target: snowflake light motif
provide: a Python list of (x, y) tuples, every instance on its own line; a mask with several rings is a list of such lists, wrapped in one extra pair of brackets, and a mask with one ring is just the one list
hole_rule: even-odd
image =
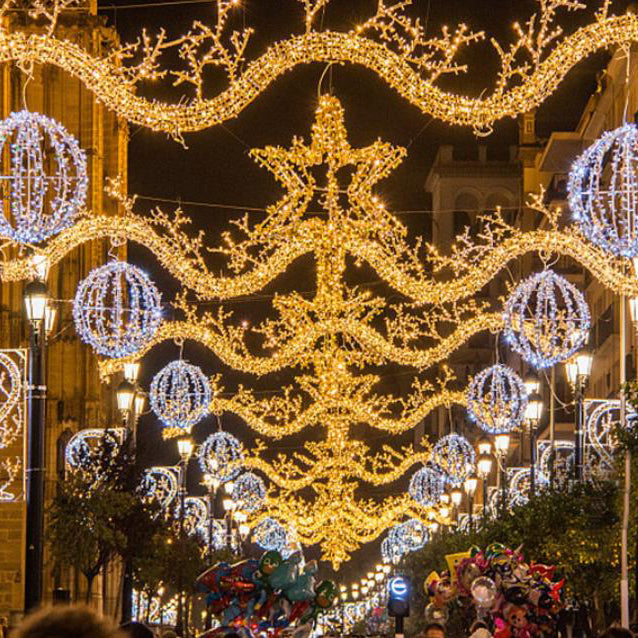
[(120, 261), (113, 261), (95, 269), (79, 284), (73, 304), (73, 315), (76, 329), (81, 338), (99, 354), (113, 358), (127, 356), (134, 354), (146, 345), (153, 337), (161, 322), (161, 296), (156, 287), (146, 274), (136, 266)]
[(151, 383), (149, 395), (151, 409), (166, 428), (165, 436), (173, 435), (188, 431), (208, 413), (211, 397), (210, 385), (206, 376), (199, 367), (180, 360), (171, 362), (155, 375)]
[(258, 546), (265, 550), (269, 550), (282, 551), (288, 544), (288, 535), (284, 526), (273, 518), (267, 517), (252, 530), (252, 539)]
[(550, 367), (567, 359), (581, 348), (587, 339), (590, 326), (590, 313), (583, 294), (572, 284), (563, 277), (550, 270), (545, 270), (533, 275), (518, 285), (506, 302), (504, 313), (505, 337), (510, 346), (529, 363), (539, 369)]
[(438, 440), (432, 451), (432, 459), (434, 463), (443, 469), (448, 478), (448, 482), (456, 484), (461, 483), (467, 478), (467, 476), (475, 471), (476, 458), (474, 449), (466, 438), (456, 433), (451, 433)]
[(213, 434), (206, 438), (199, 448), (198, 453), (199, 463), (202, 470), (219, 480), (222, 484), (237, 477), (241, 470), (241, 460), (243, 456), (240, 442), (232, 435), (226, 432), (221, 431)]
[(626, 124), (616, 129), (605, 133), (574, 162), (568, 181), (569, 203), (572, 214), (583, 234), (593, 243), (616, 256), (631, 258), (638, 256), (638, 127), (634, 124)]
[(410, 480), (409, 489), (409, 493), (416, 502), (424, 506), (437, 506), (445, 488), (446, 480), (444, 473), (441, 469), (431, 465), (426, 465), (415, 472)]
[(238, 505), (239, 509), (250, 512), (254, 512), (262, 507), (266, 496), (266, 489), (265, 484), (262, 478), (252, 472), (246, 472), (235, 481), (232, 493), (232, 498)]
[(39, 243), (71, 226), (79, 211), (85, 204), (88, 184), (86, 159), (76, 140), (56, 121), (43, 115), (24, 110), (13, 114), (0, 122), (0, 154), (9, 145), (10, 165), (9, 174), (0, 176), (0, 181), (9, 182), (10, 210), (6, 210), (6, 204), (2, 204), (2, 214), (0, 218), (0, 235), (19, 243)]
[(482, 371), (472, 380), (467, 393), (467, 410), (470, 417), (483, 431), (492, 434), (508, 433), (523, 423), (528, 400), (526, 389), (522, 379), (514, 370), (502, 364), (496, 364)]

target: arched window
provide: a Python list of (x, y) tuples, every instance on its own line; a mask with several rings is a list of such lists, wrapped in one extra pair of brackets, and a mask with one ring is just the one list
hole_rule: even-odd
[(470, 193), (462, 193), (456, 196), (453, 217), (453, 235), (457, 236), (465, 232), (466, 227), (472, 229), (475, 216), (479, 208), (478, 198)]
[(65, 458), (66, 448), (74, 433), (67, 427), (60, 435), (57, 440), (56, 447), (56, 470), (59, 480), (64, 480), (66, 472), (66, 467)]

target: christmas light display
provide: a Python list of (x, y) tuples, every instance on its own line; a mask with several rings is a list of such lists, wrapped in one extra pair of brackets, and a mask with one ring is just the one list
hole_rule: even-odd
[(504, 333), (507, 343), (529, 363), (537, 368), (546, 368), (565, 360), (580, 349), (587, 340), (590, 327), (590, 313), (583, 294), (572, 284), (563, 277), (550, 270), (545, 270), (533, 275), (517, 286), (506, 302), (504, 311), (505, 329)]
[(281, 552), (288, 545), (288, 535), (286, 529), (277, 521), (268, 517), (263, 520), (256, 526), (252, 529), (252, 540), (260, 547), (265, 550), (273, 550)]
[(199, 367), (180, 360), (171, 362), (155, 375), (151, 383), (149, 394), (150, 405), (152, 410), (164, 426), (163, 434), (166, 439), (187, 432), (207, 414), (211, 399), (211, 388), (208, 379)]
[[(0, 62), (14, 62), (21, 70), (51, 63), (80, 80), (106, 107), (132, 123), (175, 135), (200, 130), (235, 117), (285, 72), (310, 62), (355, 64), (367, 68), (425, 114), (449, 123), (470, 126), (480, 132), (487, 132), (496, 120), (532, 111), (551, 95), (571, 68), (586, 57), (602, 49), (625, 45), (638, 40), (638, 22), (634, 15), (609, 16), (609, 1), (605, 0), (594, 21), (566, 37), (555, 22), (558, 9), (575, 10), (585, 6), (577, 0), (542, 0), (539, 13), (515, 28), (516, 40), (506, 46), (491, 40), (501, 65), (494, 90), (487, 97), (473, 98), (446, 92), (435, 86), (441, 76), (463, 72), (467, 67), (456, 60), (460, 50), (486, 37), (482, 32), (474, 33), (464, 24), (428, 38), (423, 23), (403, 13), (410, 1), (380, 2), (374, 15), (347, 32), (317, 31), (317, 6), (324, 12), (330, 1), (305, 2), (304, 33), (272, 44), (260, 57), (245, 63), (253, 29), (231, 30), (228, 18), (241, 5), (233, 0), (216, 0), (217, 13), (211, 25), (197, 20), (185, 35), (170, 40), (163, 29), (155, 38), (144, 30), (138, 39), (99, 57), (69, 39), (55, 38), (55, 22), (64, 3), (54, 0), (55, 10), (40, 10), (39, 14), (51, 23), (42, 33), (11, 31), (5, 27), (0, 32)], [(195, 98), (172, 104), (141, 97), (139, 89), (142, 83), (166, 79), (195, 88)], [(210, 99), (204, 99), (204, 80), (213, 69), (225, 76), (229, 86)], [(181, 69), (170, 63), (162, 68), (162, 55), (185, 64)], [(5, 0), (0, 15), (9, 15), (13, 2)]]
[(528, 399), (526, 389), (522, 379), (510, 368), (502, 364), (496, 364), (480, 372), (472, 381), (468, 389), (467, 398), (467, 411), (470, 418), (483, 430), (491, 434), (507, 433), (521, 425), (524, 419)]
[(73, 304), (73, 314), (76, 330), (82, 339), (100, 354), (110, 357), (120, 357), (135, 354), (153, 335), (161, 322), (161, 297), (156, 287), (144, 272), (135, 266), (122, 261), (113, 261), (91, 271), (87, 277), (79, 284)]
[(179, 488), (179, 467), (165, 466), (153, 466), (145, 471), (144, 484), (144, 490), (148, 498), (157, 500), (163, 509), (169, 507), (175, 500), (177, 496)]
[(638, 129), (635, 124), (625, 124), (619, 128), (605, 133), (574, 162), (569, 177), (568, 188), (570, 209), (582, 232), (589, 240), (615, 255), (630, 258), (638, 256)]
[[(228, 544), (228, 531), (226, 521), (222, 519), (214, 519), (211, 521), (207, 520), (204, 525), (204, 529), (200, 529), (201, 536), (206, 539), (206, 544), (210, 546), (211, 544), (214, 551), (218, 551), (226, 548)], [(209, 539), (209, 532), (213, 533)], [(233, 542), (233, 547), (236, 545)]]
[[(73, 469), (94, 472), (98, 466), (98, 462), (103, 450), (107, 452), (112, 457), (118, 453), (128, 435), (128, 430), (124, 428), (90, 428), (81, 430), (74, 434), (68, 442), (65, 449), (65, 462), (68, 468)], [(99, 445), (102, 450), (95, 450)]]
[(422, 505), (434, 507), (439, 503), (441, 495), (443, 494), (447, 480), (443, 471), (435, 466), (430, 464), (421, 468), (415, 472), (410, 481), (409, 488), (409, 494), (416, 502)]
[(266, 495), (266, 487), (262, 478), (251, 472), (246, 472), (236, 479), (232, 493), (232, 498), (238, 505), (239, 509), (249, 512), (253, 512), (261, 508), (264, 502)]
[(184, 498), (184, 511), (181, 513), (181, 506), (175, 507), (175, 518), (183, 517), (184, 528), (188, 534), (192, 535), (196, 534), (205, 538), (207, 537), (207, 531), (208, 509), (205, 498), (200, 497), (188, 496)]
[(224, 483), (237, 477), (241, 471), (243, 454), (240, 442), (232, 435), (223, 431), (214, 433), (206, 438), (199, 447), (197, 452), (200, 466), (203, 472)]
[(4, 201), (0, 218), (0, 236), (21, 243), (39, 243), (71, 226), (79, 211), (85, 204), (88, 184), (86, 159), (76, 140), (56, 121), (43, 115), (24, 110), (13, 114), (0, 122), (0, 154), (7, 149), (11, 167), (7, 175), (0, 175), (0, 182), (7, 185), (5, 192), (11, 207)]
[(544, 480), (558, 486), (567, 484), (574, 476), (575, 459), (574, 444), (572, 441), (557, 440), (553, 444), (549, 441), (543, 440), (537, 442), (539, 474), (543, 476)]
[(404, 552), (410, 552), (415, 551), (421, 548), (428, 542), (430, 534), (428, 529), (420, 520), (411, 519), (399, 525), (396, 532), (398, 542), (403, 545)]
[(24, 355), (20, 356), (19, 351), (0, 351), (0, 449), (6, 448), (13, 444), (23, 433), (23, 423), (25, 412), (25, 393), (26, 387), (24, 381), (25, 366)]
[(468, 440), (464, 437), (456, 433), (450, 433), (437, 441), (432, 450), (432, 459), (435, 464), (441, 468), (445, 473), (448, 483), (457, 484), (463, 483), (467, 476), (475, 471), (476, 457), (474, 449)]

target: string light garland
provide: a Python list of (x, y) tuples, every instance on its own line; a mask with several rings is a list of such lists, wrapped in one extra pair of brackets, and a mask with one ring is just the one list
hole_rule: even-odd
[(419, 520), (412, 519), (400, 524), (396, 530), (397, 539), (404, 549), (404, 552), (413, 552), (423, 547), (429, 540), (429, 529)]
[(85, 205), (88, 183), (86, 159), (76, 140), (56, 121), (43, 115), (24, 110), (12, 114), (0, 122), (0, 154), (7, 149), (10, 160), (10, 167), (8, 175), (0, 175), (0, 182), (6, 184), (10, 206), (8, 211), (6, 201), (2, 204), (2, 213), (0, 217), (0, 236), (22, 244), (26, 243), (37, 244), (71, 226), (79, 211)]
[(418, 503), (425, 506), (437, 506), (444, 491), (447, 480), (443, 471), (435, 466), (430, 465), (426, 465), (415, 472), (410, 481), (408, 490), (411, 497)]
[(219, 431), (212, 434), (205, 439), (199, 447), (197, 452), (201, 470), (222, 483), (232, 480), (238, 476), (242, 468), (243, 453), (241, 443), (231, 434), (223, 431)]
[(617, 256), (631, 258), (638, 256), (638, 151), (638, 129), (635, 124), (625, 124), (619, 128), (605, 133), (574, 162), (569, 176), (568, 187), (570, 209), (583, 234), (595, 244)]
[(73, 304), (73, 316), (77, 334), (98, 353), (108, 357), (117, 357), (128, 356), (140, 350), (152, 337), (161, 322), (161, 295), (153, 283), (146, 274), (134, 265), (119, 261), (113, 261), (95, 269), (79, 284)]
[(505, 323), (505, 338), (507, 343), (530, 364), (539, 369), (550, 367), (567, 359), (580, 349), (587, 340), (590, 327), (590, 315), (588, 306), (583, 295), (576, 287), (563, 277), (549, 269), (533, 275), (518, 285), (506, 302), (504, 311)]
[(483, 431), (492, 434), (508, 433), (520, 426), (523, 422), (528, 401), (527, 392), (522, 379), (509, 367), (502, 364), (495, 364), (476, 375), (468, 388), (467, 401), (467, 412), (471, 420), (475, 422)]
[[(163, 29), (155, 38), (145, 31), (135, 40), (100, 58), (70, 40), (57, 39), (53, 34), (59, 11), (45, 13), (50, 25), (38, 34), (3, 28), (0, 32), (0, 63), (12, 62), (24, 69), (37, 65), (53, 64), (81, 81), (109, 109), (130, 122), (179, 137), (184, 132), (200, 130), (234, 118), (278, 78), (298, 66), (312, 62), (357, 64), (371, 71), (422, 112), (445, 122), (469, 126), (485, 134), (496, 120), (530, 112), (551, 95), (571, 68), (598, 50), (638, 41), (638, 22), (632, 14), (610, 17), (606, 0), (592, 22), (566, 37), (555, 21), (559, 9), (574, 10), (585, 6), (574, 0), (553, 0), (540, 2), (540, 10), (522, 26), (515, 24), (516, 41), (504, 46), (491, 39), (501, 64), (494, 90), (487, 98), (471, 98), (445, 92), (434, 84), (443, 75), (460, 73), (467, 68), (456, 60), (460, 50), (485, 38), (483, 32), (475, 33), (462, 24), (451, 30), (444, 28), (441, 33), (428, 39), (423, 25), (403, 12), (409, 2), (380, 3), (375, 14), (348, 32), (316, 31), (314, 3), (308, 3), (304, 19), (305, 33), (271, 45), (261, 56), (246, 64), (246, 56), (253, 29), (230, 30), (229, 18), (238, 4), (230, 0), (216, 0), (216, 18), (211, 26), (197, 20), (185, 35), (170, 40)], [(172, 105), (140, 97), (139, 85), (168, 78), (194, 89), (195, 98)], [(211, 99), (204, 99), (204, 80), (211, 68), (227, 78), (227, 87)], [(162, 54), (182, 61), (183, 68), (161, 67)], [(13, 3), (5, 1), (0, 15), (6, 15)]]
[(175, 518), (183, 516), (184, 528), (189, 535), (198, 535), (205, 538), (207, 534), (208, 509), (204, 498), (191, 496), (186, 496), (183, 505), (185, 511), (181, 512), (179, 507), (175, 508)]
[(460, 484), (467, 478), (467, 476), (475, 471), (476, 459), (474, 448), (466, 438), (458, 434), (453, 432), (439, 439), (434, 446), (432, 450), (432, 461), (444, 471), (449, 483)]
[(145, 470), (143, 485), (143, 490), (147, 498), (159, 502), (163, 509), (168, 508), (175, 500), (178, 494), (179, 486), (179, 468), (170, 466), (154, 466)]
[(544, 477), (546, 481), (559, 485), (565, 485), (574, 477), (575, 457), (574, 443), (571, 441), (564, 441), (558, 440), (553, 442), (549, 441), (538, 441), (539, 473)]
[(237, 503), (239, 509), (249, 512), (253, 512), (261, 508), (266, 497), (266, 487), (262, 478), (252, 472), (246, 472), (237, 478), (234, 484), (232, 495), (233, 500)]
[(24, 361), (23, 357), (16, 357), (15, 353), (0, 350), (0, 450), (12, 445), (23, 433), (24, 427), (25, 406)]
[(171, 362), (155, 375), (151, 383), (149, 394), (150, 405), (152, 410), (164, 426), (163, 434), (164, 438), (170, 438), (187, 432), (207, 414), (211, 399), (211, 388), (208, 379), (199, 367), (180, 360)]
[(76, 432), (69, 440), (65, 449), (65, 462), (68, 469), (95, 472), (99, 465), (99, 461), (104, 449), (111, 458), (116, 456), (128, 435), (128, 428), (88, 428)]

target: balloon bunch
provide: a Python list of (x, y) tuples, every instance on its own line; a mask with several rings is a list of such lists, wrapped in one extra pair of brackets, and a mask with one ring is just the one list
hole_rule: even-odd
[(197, 578), (196, 589), (207, 594), (206, 602), (212, 614), (221, 615), (221, 626), (204, 634), (201, 638), (220, 638), (232, 631), (250, 638), (254, 632), (268, 631), (272, 635), (277, 636), (283, 631), (295, 638), (308, 638), (319, 614), (332, 606), (339, 592), (334, 582), (325, 580), (316, 585), (317, 566), (315, 560), (302, 566), (302, 555), (294, 552), (288, 559), (283, 559), (279, 551), (266, 551), (259, 560), (248, 559), (232, 565), (225, 562), (216, 563)]
[(499, 543), (493, 543), (484, 550), (474, 547), (467, 552), (446, 555), (449, 570), (439, 574), (432, 572), (425, 581), (424, 587), (431, 600), (425, 611), (425, 617), (430, 622), (445, 623), (449, 616), (449, 609), (453, 601), (472, 611), (474, 616), (492, 626), (495, 638), (532, 638), (554, 634), (559, 613), (563, 606), (562, 599), (563, 580), (553, 581), (555, 567), (525, 561), (520, 548), (512, 550)]

